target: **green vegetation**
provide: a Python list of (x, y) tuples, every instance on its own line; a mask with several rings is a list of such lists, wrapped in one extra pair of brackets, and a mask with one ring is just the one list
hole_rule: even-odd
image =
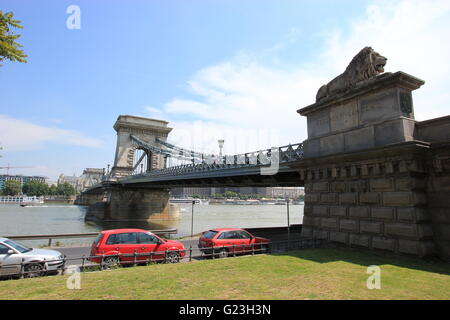
[(20, 62), (25, 63), (27, 55), (20, 48), (23, 46), (16, 42), (20, 35), (14, 34), (11, 29), (14, 28), (22, 28), (21, 24), (20, 26), (21, 21), (14, 19), (14, 15), (12, 12), (8, 12), (4, 13), (0, 10), (0, 62), (6, 59), (12, 61), (16, 61)]
[(7, 180), (9, 181), (6, 181), (1, 191), (2, 191), (2, 195), (9, 196), (14, 196), (21, 193), (22, 189), (20, 181), (11, 180)]
[(55, 190), (54, 188), (54, 193), (50, 193), (50, 195), (59, 195), (68, 196), (75, 195), (76, 193), (76, 191), (74, 187), (68, 183), (62, 183), (64, 184), (59, 184), (58, 187), (57, 185)]
[(12, 180), (8, 180), (1, 191), (2, 195), (13, 196), (21, 194), (25, 194), (28, 196), (38, 196), (36, 197), (52, 195), (59, 196), (71, 196), (76, 194), (76, 191), (74, 187), (68, 183), (59, 184), (58, 186), (53, 185), (49, 187), (46, 183), (41, 182), (37, 181), (27, 181), (22, 187), (19, 181)]
[(45, 183), (44, 183), (37, 181), (28, 181), (23, 185), (22, 190), (23, 193), (29, 196), (35, 196), (39, 197), (41, 196), (48, 195), (49, 193), (49, 186)]
[[(211, 259), (190, 263), (152, 265), (144, 267), (124, 268), (108, 271), (82, 273), (81, 278), (81, 290), (69, 290), (66, 286), (67, 276), (61, 276), (7, 281), (1, 282), (0, 295), (3, 299), (448, 299), (450, 295), (450, 269), (448, 264), (394, 256), (379, 256), (366, 252), (348, 249), (309, 249), (282, 254), (249, 256), (216, 260)], [(367, 290), (366, 283), (369, 276), (366, 268), (371, 265), (378, 265), (381, 269), (381, 289)]]

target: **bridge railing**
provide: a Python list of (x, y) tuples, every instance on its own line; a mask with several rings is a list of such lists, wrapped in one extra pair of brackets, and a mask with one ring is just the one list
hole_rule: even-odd
[(302, 142), (297, 144), (292, 144), (280, 147), (253, 152), (229, 156), (224, 156), (220, 158), (216, 158), (212, 157), (208, 159), (202, 159), (200, 163), (185, 164), (159, 169), (153, 170), (149, 172), (133, 175), (133, 177), (140, 176), (155, 177), (186, 174), (213, 171), (232, 169), (247, 167), (253, 167), (270, 166), (274, 161), (281, 165), (289, 162), (301, 160), (303, 157), (303, 146)]

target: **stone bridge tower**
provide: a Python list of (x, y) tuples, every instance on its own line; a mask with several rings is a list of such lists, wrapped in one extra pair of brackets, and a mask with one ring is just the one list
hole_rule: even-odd
[[(153, 144), (156, 138), (166, 141), (168, 134), (171, 132), (172, 128), (167, 127), (168, 122), (164, 121), (127, 115), (120, 115), (113, 127), (117, 133), (117, 143), (114, 164), (111, 171), (111, 176), (115, 178), (121, 178), (129, 175), (134, 171), (134, 167), (133, 167), (135, 152), (137, 148), (133, 143), (130, 137), (132, 135), (148, 143)], [(162, 155), (154, 154), (148, 151), (147, 156), (147, 171), (164, 167), (164, 159)]]
[[(168, 122), (159, 120), (127, 115), (120, 115), (113, 127), (117, 133), (117, 143), (114, 164), (111, 171), (110, 178), (102, 184), (101, 188), (95, 188), (79, 196), (76, 203), (89, 206), (84, 219), (94, 221), (125, 221), (144, 222), (164, 220), (175, 220), (179, 218), (178, 206), (169, 204), (169, 190), (164, 188), (149, 188), (139, 185), (125, 186), (120, 184), (120, 179), (131, 175), (135, 168), (135, 152), (138, 148), (131, 138), (133, 136), (154, 146), (157, 137), (165, 142), (172, 129), (167, 126)], [(164, 167), (164, 156), (144, 150), (147, 156), (147, 171)]]

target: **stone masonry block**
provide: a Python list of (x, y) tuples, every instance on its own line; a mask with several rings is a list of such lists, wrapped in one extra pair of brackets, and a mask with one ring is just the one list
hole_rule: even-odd
[(394, 209), (392, 208), (385, 208), (381, 207), (379, 208), (371, 208), (371, 216), (373, 219), (388, 220), (394, 220)]
[(378, 237), (373, 237), (372, 240), (372, 248), (377, 249), (393, 251), (395, 251), (396, 247), (396, 240), (394, 239)]
[(403, 177), (401, 178), (397, 178), (395, 182), (397, 191), (411, 191), (417, 189), (423, 189), (427, 186), (424, 179), (415, 178), (411, 177)]
[(416, 224), (396, 223), (386, 223), (385, 226), (385, 234), (389, 236), (400, 237), (404, 238), (417, 239), (418, 241), (419, 237), (420, 239)]
[(403, 240), (399, 240), (399, 252), (409, 254), (416, 255), (422, 257), (430, 255), (434, 253), (434, 244), (430, 241), (419, 241)]
[(372, 233), (377, 234), (381, 234), (382, 232), (382, 227), (384, 225), (380, 222), (364, 221), (360, 221), (360, 232)]
[(320, 200), (322, 203), (331, 204), (337, 204), (337, 194), (335, 193), (328, 193), (324, 194), (321, 194)]
[(316, 218), (309, 216), (304, 216), (303, 219), (302, 228), (306, 226), (314, 226), (314, 219)]
[(367, 192), (365, 193), (361, 193), (359, 197), (360, 203), (369, 204), (378, 204), (380, 200), (380, 194), (377, 192)]
[(327, 182), (317, 182), (313, 183), (313, 191), (316, 192), (327, 192), (329, 188), (329, 183)]
[(327, 216), (328, 214), (328, 207), (326, 206), (317, 206), (317, 205), (313, 207), (313, 215), (318, 216)]
[(433, 230), (431, 224), (419, 224), (417, 225), (419, 237), (422, 239), (427, 238), (431, 238), (433, 235)]
[(342, 181), (336, 181), (331, 184), (331, 188), (333, 192), (345, 192), (346, 190), (346, 183)]
[(301, 237), (310, 238), (314, 237), (313, 236), (313, 228), (308, 226), (303, 226), (301, 232)]
[(350, 244), (357, 246), (365, 247), (369, 247), (369, 241), (370, 237), (365, 235), (354, 234), (350, 234), (349, 236), (349, 240)]
[(425, 208), (409, 207), (411, 208), (398, 208), (397, 211), (397, 218), (399, 221), (406, 222), (420, 222), (427, 221), (431, 220)]
[(309, 204), (305, 204), (304, 207), (304, 215), (311, 214), (313, 213), (313, 205)]
[(338, 229), (338, 220), (335, 218), (322, 218), (321, 221), (321, 227), (327, 229), (331, 229), (335, 230)]
[(312, 193), (313, 183), (311, 182), (306, 182), (304, 186), (304, 190), (306, 194), (310, 193), (311, 191)]
[(371, 191), (393, 191), (394, 189), (394, 182), (393, 178), (378, 178), (376, 179), (371, 179), (370, 182), (370, 187)]
[(345, 217), (347, 213), (347, 208), (345, 207), (340, 207), (334, 206), (336, 207), (330, 207), (329, 212), (331, 217), (332, 216)]
[(359, 222), (356, 220), (344, 219), (339, 220), (340, 230), (351, 231), (358, 232), (359, 226)]
[(426, 197), (424, 194), (413, 192), (383, 192), (383, 204), (386, 206), (412, 206), (426, 203)]
[(340, 203), (343, 204), (356, 204), (357, 200), (357, 194), (355, 193), (343, 193), (339, 195), (340, 199)]
[(313, 238), (318, 239), (328, 240), (328, 231), (320, 230), (314, 230), (313, 233)]
[(450, 224), (437, 224), (433, 226), (433, 231), (434, 239), (438, 241), (450, 241)]
[(347, 243), (347, 233), (343, 232), (341, 232), (331, 231), (329, 235), (330, 239), (330, 241), (338, 242), (343, 243)]
[(320, 151), (322, 156), (335, 154), (339, 153), (344, 152), (344, 136), (341, 132), (341, 134), (330, 135), (325, 137), (320, 138)]
[(305, 198), (304, 199), (305, 203), (318, 203), (320, 199), (320, 194), (317, 194), (311, 193), (309, 194), (305, 194)]
[(430, 211), (430, 215), (433, 222), (433, 223), (446, 224), (450, 224), (450, 210), (449, 210), (445, 208), (432, 208)]
[(344, 133), (344, 143), (345, 151), (348, 152), (365, 149), (369, 149), (374, 147), (375, 143), (374, 134), (374, 130), (373, 126), (369, 126), (371, 127), (367, 127), (347, 132)]
[(358, 207), (350, 207), (349, 210), (349, 216), (351, 217), (368, 218), (369, 216), (369, 208), (367, 207), (362, 207), (356, 206)]

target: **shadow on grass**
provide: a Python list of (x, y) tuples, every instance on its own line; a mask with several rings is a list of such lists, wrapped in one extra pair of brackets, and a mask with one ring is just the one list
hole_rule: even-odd
[(320, 263), (326, 263), (342, 261), (367, 267), (371, 265), (376, 265), (380, 266), (385, 265), (391, 265), (410, 269), (414, 269), (429, 272), (438, 273), (446, 275), (450, 275), (450, 263), (445, 262), (434, 258), (426, 259), (427, 260), (413, 257), (396, 255), (392, 253), (388, 253), (345, 247), (340, 247), (323, 248), (302, 249), (272, 254), (279, 256), (288, 256), (295, 257)]

